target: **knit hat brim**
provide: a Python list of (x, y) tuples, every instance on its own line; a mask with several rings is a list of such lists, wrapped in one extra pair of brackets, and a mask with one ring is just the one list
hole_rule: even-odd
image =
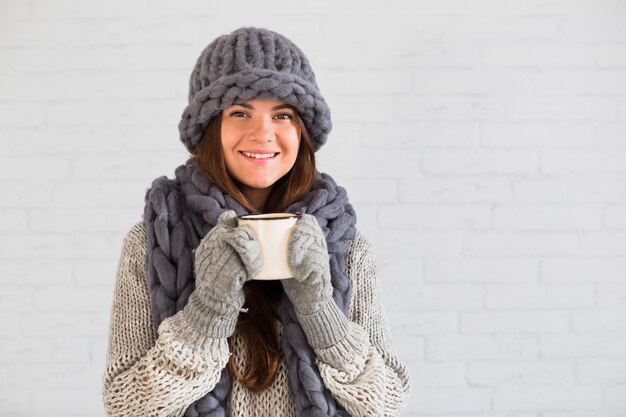
[(313, 141), (314, 150), (317, 151), (326, 141), (332, 126), (330, 115), (330, 110), (316, 86), (294, 74), (259, 68), (251, 68), (234, 74), (223, 76), (209, 84), (195, 95), (184, 110), (179, 125), (180, 138), (188, 150), (192, 152), (201, 140), (211, 118), (215, 116), (222, 110), (234, 104), (241, 104), (253, 99), (272, 99), (284, 102), (291, 105), (297, 110), (305, 125)]

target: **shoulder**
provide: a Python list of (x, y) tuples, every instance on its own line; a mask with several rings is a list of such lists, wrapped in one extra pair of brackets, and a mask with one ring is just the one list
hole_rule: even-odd
[(126, 234), (124, 238), (124, 242), (128, 242), (132, 244), (141, 244), (145, 245), (147, 241), (146, 229), (143, 221), (138, 221), (140, 222), (135, 223)]
[(374, 255), (374, 251), (373, 247), (371, 243), (360, 230), (357, 229), (355, 239), (351, 241), (348, 250), (346, 254), (346, 263), (348, 268), (353, 267), (364, 261), (373, 260)]
[(355, 238), (351, 243), (345, 258), (346, 263), (345, 266), (346, 274), (351, 283), (353, 292), (349, 310), (349, 317), (354, 321), (358, 323), (364, 323), (372, 312), (381, 308), (382, 302), (378, 295), (380, 291), (380, 284), (378, 280), (378, 274), (373, 245), (365, 236), (363, 233), (357, 230)]
[(143, 221), (139, 221), (133, 225), (123, 238), (122, 252), (127, 255), (147, 252), (147, 236), (145, 228)]
[(372, 285), (377, 279), (377, 267), (375, 259), (374, 249), (372, 244), (361, 231), (357, 230), (355, 238), (350, 244), (345, 257), (345, 267), (346, 273), (353, 286), (354, 291), (358, 293), (363, 288)]

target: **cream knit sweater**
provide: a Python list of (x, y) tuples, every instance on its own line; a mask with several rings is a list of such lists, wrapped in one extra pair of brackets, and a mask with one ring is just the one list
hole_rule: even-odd
[[(182, 416), (187, 406), (213, 389), (231, 354), (235, 357), (236, 366), (242, 370), (247, 361), (242, 340), (236, 332), (232, 337), (232, 353), (225, 338), (213, 339), (197, 333), (186, 323), (183, 315), (179, 313), (164, 320), (156, 331), (153, 327), (147, 281), (147, 240), (143, 223), (137, 223), (125, 237), (117, 273), (111, 316), (107, 366), (103, 381), (103, 399), (108, 416)], [(397, 416), (404, 407), (408, 398), (410, 381), (406, 367), (395, 357), (385, 315), (371, 246), (358, 231), (357, 238), (352, 242), (346, 257), (346, 269), (353, 286), (353, 296), (349, 313), (351, 328), (346, 337), (336, 345), (316, 350), (316, 363), (326, 386), (338, 402), (353, 416)], [(271, 386), (259, 393), (253, 393), (234, 380), (227, 404), (228, 415), (235, 417), (296, 417), (296, 411), (288, 381), (286, 364), (283, 359)], [(280, 322), (276, 320), (277, 333), (282, 335)]]

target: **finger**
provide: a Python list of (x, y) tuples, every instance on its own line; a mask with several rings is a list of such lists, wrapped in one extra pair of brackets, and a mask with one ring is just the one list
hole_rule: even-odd
[(314, 216), (307, 214), (303, 214), (294, 228), (289, 240), (289, 248), (290, 264), (295, 265), (299, 264), (303, 259), (308, 251), (313, 250), (327, 251), (326, 239), (318, 222)]
[(233, 210), (226, 210), (219, 216), (218, 220), (218, 224), (222, 224), (231, 227), (236, 227), (238, 222), (236, 212)]
[(207, 233), (201, 240), (195, 252), (201, 252), (209, 250), (214, 247), (220, 244), (224, 237), (224, 233), (228, 231), (230, 228), (222, 223), (218, 223), (217, 225), (210, 229)]
[(247, 226), (241, 226), (229, 231), (226, 241), (239, 255), (249, 274), (252, 274), (251, 278), (259, 272), (262, 264), (262, 254), (259, 242), (255, 238), (252, 229)]
[(305, 214), (298, 222), (295, 227), (296, 233), (301, 234), (305, 234), (314, 236), (321, 239), (325, 240), (325, 235), (318, 221), (313, 215)]
[(320, 226), (318, 221), (317, 221), (316, 217), (310, 214), (302, 214), (296, 225), (296, 228), (301, 228), (305, 230), (315, 230), (319, 232), (319, 233), (323, 233)]
[(252, 228), (246, 224), (242, 224), (235, 228), (234, 231), (233, 235), (235, 239), (254, 240), (256, 240), (256, 236)]

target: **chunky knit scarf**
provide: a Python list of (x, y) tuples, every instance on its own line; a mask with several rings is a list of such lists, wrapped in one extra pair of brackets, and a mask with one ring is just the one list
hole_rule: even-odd
[[(156, 328), (165, 319), (183, 308), (195, 287), (192, 250), (198, 246), (201, 239), (217, 222), (219, 216), (224, 210), (232, 209), (239, 215), (247, 214), (246, 210), (236, 201), (207, 180), (190, 161), (175, 170), (176, 179), (172, 180), (165, 177), (158, 177), (147, 192), (144, 216), (148, 242), (148, 275), (152, 314)], [(345, 272), (345, 257), (350, 241), (354, 239), (356, 216), (344, 190), (329, 175), (318, 173), (313, 190), (301, 200), (288, 207), (286, 211), (312, 214), (316, 217), (325, 234), (330, 258), (331, 281), (334, 289), (333, 298), (347, 316), (352, 290), (350, 282)], [(288, 373), (298, 415), (303, 417), (348, 416), (325, 387), (315, 363), (315, 355), (296, 316), (294, 308), (288, 297), (283, 297), (281, 308), (281, 318), (283, 325), (283, 335), (281, 343), (288, 368)], [(226, 399), (231, 387), (231, 378), (225, 367), (216, 388), (205, 396), (189, 406), (184, 416), (226, 416)]]

